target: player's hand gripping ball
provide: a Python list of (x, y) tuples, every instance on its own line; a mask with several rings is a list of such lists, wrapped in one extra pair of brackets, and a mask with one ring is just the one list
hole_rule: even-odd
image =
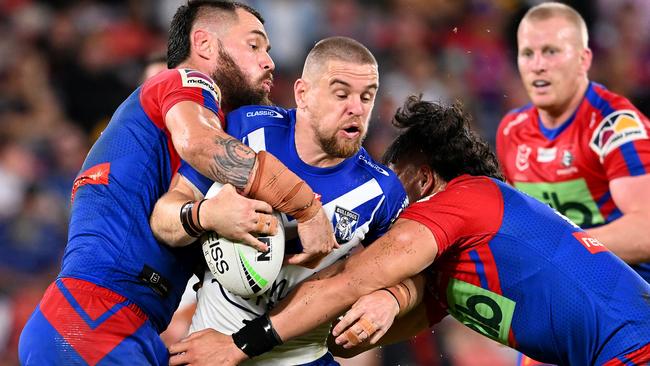
[[(275, 210), (274, 213), (278, 220), (278, 227), (277, 234), (273, 236), (258, 237), (258, 239), (268, 245), (269, 251), (265, 253), (258, 251), (250, 246), (221, 237), (216, 232), (207, 232), (199, 239), (202, 245), (202, 250), (209, 269), (219, 283), (232, 293), (244, 297), (248, 297), (262, 294), (270, 288), (279, 273), (283, 262), (285, 245), (285, 237), (281, 214)], [(206, 195), (206, 199), (215, 196), (220, 190), (223, 185), (215, 182)]]

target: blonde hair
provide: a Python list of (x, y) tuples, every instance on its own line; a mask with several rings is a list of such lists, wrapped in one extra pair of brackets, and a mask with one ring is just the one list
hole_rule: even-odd
[(588, 48), (588, 39), (589, 39), (587, 27), (583, 17), (573, 8), (565, 4), (557, 2), (545, 2), (529, 9), (521, 20), (519, 27), (525, 20), (532, 21), (546, 20), (558, 16), (563, 17), (578, 28), (581, 39), (581, 43), (584, 48)]

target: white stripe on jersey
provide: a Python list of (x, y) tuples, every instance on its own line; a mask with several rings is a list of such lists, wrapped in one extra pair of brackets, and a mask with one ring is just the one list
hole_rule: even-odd
[(257, 153), (262, 150), (266, 150), (266, 145), (264, 129), (263, 127), (252, 132), (247, 135), (247, 145), (253, 150)]

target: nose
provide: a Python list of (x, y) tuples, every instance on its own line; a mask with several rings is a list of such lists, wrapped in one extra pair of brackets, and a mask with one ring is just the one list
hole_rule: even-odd
[(261, 60), (260, 61), (260, 66), (265, 70), (271, 71), (271, 72), (275, 70), (275, 65), (269, 53), (268, 52), (264, 52), (264, 53)]
[(360, 116), (363, 114), (364, 110), (363, 104), (360, 96), (352, 96), (349, 98), (348, 109), (348, 115), (353, 116)]
[(537, 73), (540, 73), (546, 70), (546, 63), (545, 59), (541, 53), (535, 53), (532, 60), (531, 61), (532, 70)]

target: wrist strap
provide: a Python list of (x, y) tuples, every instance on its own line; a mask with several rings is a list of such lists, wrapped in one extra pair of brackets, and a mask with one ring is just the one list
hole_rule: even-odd
[(250, 358), (260, 355), (273, 349), (275, 346), (283, 343), (281, 339), (273, 327), (268, 314), (262, 316), (247, 322), (245, 326), (231, 336), (236, 346), (246, 354)]
[[(189, 236), (194, 237), (199, 237), (206, 230), (201, 226), (199, 218), (199, 212), (201, 205), (205, 199), (197, 202), (189, 201), (184, 204), (181, 208), (180, 213), (180, 220), (183, 227), (185, 231)], [(193, 208), (196, 206), (196, 209)]]

